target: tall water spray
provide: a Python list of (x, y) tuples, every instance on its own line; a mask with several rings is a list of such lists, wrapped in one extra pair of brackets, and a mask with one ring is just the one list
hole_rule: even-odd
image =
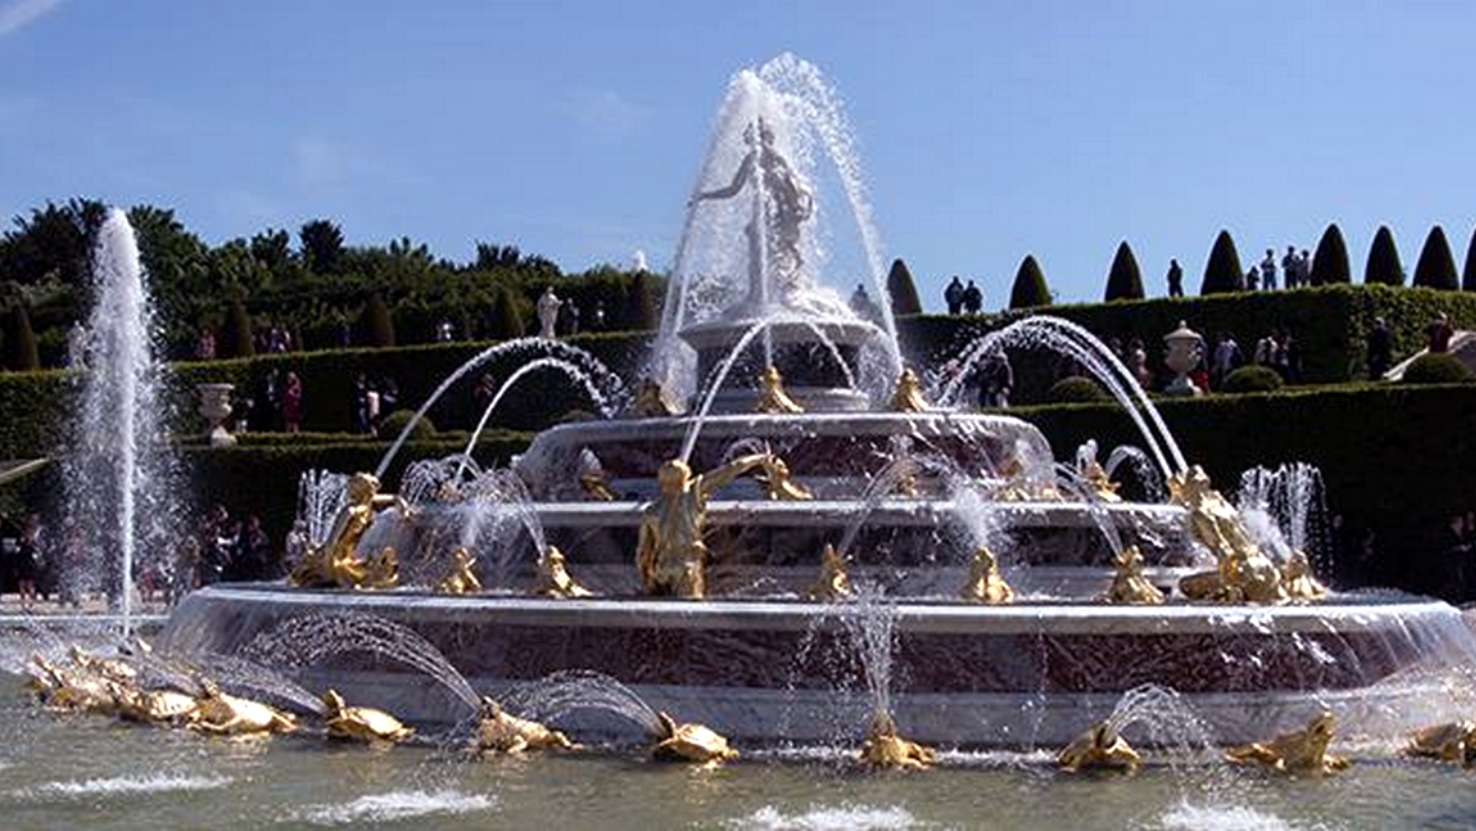
[(67, 504), (60, 543), (64, 579), (72, 591), (95, 589), (98, 579), (118, 610), (125, 634), (131, 628), (133, 573), (143, 551), (160, 557), (167, 551), (172, 510), (168, 494), (174, 463), (163, 434), (165, 419), (161, 365), (155, 361), (152, 347), (153, 311), (134, 233), (123, 211), (112, 208), (98, 233), (92, 268), (95, 304), (81, 341), (85, 364), (77, 377), (79, 385), (75, 422), (62, 453)]

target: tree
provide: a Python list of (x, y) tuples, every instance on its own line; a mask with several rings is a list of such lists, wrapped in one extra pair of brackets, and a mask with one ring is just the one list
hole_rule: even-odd
[(1392, 233), (1387, 226), (1380, 225), (1373, 239), (1366, 264), (1364, 280), (1364, 284), (1382, 284), (1401, 287), (1404, 283), (1404, 272)]
[(1310, 278), (1311, 286), (1351, 283), (1351, 273), (1346, 246), (1340, 230), (1336, 223), (1331, 223), (1325, 230), (1316, 249)]
[(1234, 242), (1228, 230), (1221, 230), (1215, 240), (1206, 267), (1200, 291), (1201, 295), (1235, 292), (1245, 290), (1244, 274)]
[(656, 297), (654, 281), (650, 272), (642, 270), (637, 272), (631, 282), (627, 303), (626, 327), (635, 330), (654, 330), (660, 326), (659, 309), (660, 305)]
[(1466, 291), (1476, 291), (1476, 231), (1474, 231), (1469, 243), (1464, 266), (1462, 284), (1462, 289)]
[(1033, 255), (1027, 255), (1019, 267), (1012, 288), (1009, 308), (1020, 309), (1047, 306), (1051, 305), (1051, 297), (1041, 268)]
[(1145, 298), (1140, 268), (1128, 243), (1124, 240), (1120, 244), (1113, 259), (1108, 278), (1105, 295), (1105, 301), (1110, 302), (1117, 300), (1137, 300)]
[(107, 208), (102, 202), (75, 198), (62, 207), (48, 201), (45, 209), (33, 209), (30, 218), (17, 217), (14, 221), (16, 227), (0, 240), (0, 272), (9, 280), (26, 285), (38, 283), (45, 279), (53, 279), (70, 286), (83, 287), (90, 285), (90, 264), (93, 245), (98, 231), (106, 218)]
[(255, 353), (252, 326), (250, 318), (240, 297), (232, 297), (228, 305), (225, 325), (218, 343), (217, 356), (223, 358), (252, 357)]
[(527, 333), (521, 312), (512, 288), (499, 285), (492, 309), (492, 317), (489, 328), (489, 333), (492, 338), (498, 340), (509, 340), (522, 337)]
[(887, 289), (893, 315), (914, 315), (922, 313), (922, 307), (914, 281), (910, 271), (903, 260), (899, 258), (892, 263), (887, 279)]
[(336, 224), (324, 219), (317, 219), (304, 223), (299, 232), (303, 259), (308, 270), (315, 274), (327, 274), (336, 273), (344, 252), (344, 239), (341, 230)]
[(376, 291), (370, 297), (360, 317), (360, 342), (370, 347), (393, 347), (395, 343), (395, 331), (390, 311), (382, 295)]
[(1441, 226), (1437, 224), (1433, 226), (1427, 237), (1415, 270), (1413, 285), (1445, 290), (1459, 290), (1460, 283), (1447, 239)]
[(24, 371), (39, 369), (40, 363), (37, 343), (26, 308), (21, 302), (13, 304), (5, 317), (3, 331), (4, 367), (9, 370)]

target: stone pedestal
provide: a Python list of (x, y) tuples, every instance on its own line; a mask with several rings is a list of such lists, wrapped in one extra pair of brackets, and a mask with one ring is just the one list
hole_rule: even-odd
[(225, 425), (232, 412), (231, 397), (234, 385), (229, 383), (203, 383), (196, 386), (201, 401), (198, 411), (207, 421), (208, 426), (205, 434), (212, 447), (234, 447), (238, 441), (230, 434)]
[(1188, 327), (1182, 320), (1176, 330), (1164, 336), (1166, 347), (1165, 364), (1175, 375), (1163, 392), (1170, 395), (1191, 396), (1203, 395), (1205, 391), (1196, 386), (1189, 377), (1189, 373), (1197, 367), (1202, 357), (1203, 340), (1201, 335)]

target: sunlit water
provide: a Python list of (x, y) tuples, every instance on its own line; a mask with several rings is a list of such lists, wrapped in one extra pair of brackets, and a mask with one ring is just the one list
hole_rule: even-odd
[(302, 736), (247, 742), (210, 739), (189, 733), (127, 726), (100, 717), (53, 717), (33, 707), (13, 675), (0, 677), (0, 824), (9, 829), (74, 827), (132, 829), (304, 827), (510, 828), (915, 829), (985, 828), (1002, 829), (1465, 829), (1476, 825), (1476, 774), (1440, 765), (1361, 759), (1345, 774), (1323, 779), (1279, 779), (1212, 766), (1183, 769), (1154, 765), (1133, 778), (1072, 776), (1055, 773), (1046, 754), (944, 754), (939, 770), (907, 774), (862, 774), (851, 767), (843, 750), (778, 756), (749, 752), (744, 760), (712, 772), (651, 763), (636, 749), (472, 761), (433, 745), (379, 751)]

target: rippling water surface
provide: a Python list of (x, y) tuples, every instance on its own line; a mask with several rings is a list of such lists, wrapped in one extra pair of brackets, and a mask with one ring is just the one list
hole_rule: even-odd
[(1209, 829), (1465, 829), (1476, 827), (1476, 771), (1381, 758), (1359, 759), (1349, 772), (1325, 779), (1276, 779), (1210, 765), (1183, 770), (1153, 766), (1134, 778), (1061, 775), (1050, 768), (1048, 754), (945, 754), (941, 769), (911, 774), (863, 774), (850, 767), (847, 753), (747, 754), (745, 761), (712, 772), (648, 763), (637, 750), (470, 761), (434, 745), (381, 750), (332, 744), (311, 736), (233, 742), (177, 731), (133, 727), (96, 717), (54, 717), (36, 709), (12, 676), (0, 676), (0, 826), (8, 830), (75, 827), (130, 829), (321, 827), (652, 829), (682, 827), (721, 829)]

